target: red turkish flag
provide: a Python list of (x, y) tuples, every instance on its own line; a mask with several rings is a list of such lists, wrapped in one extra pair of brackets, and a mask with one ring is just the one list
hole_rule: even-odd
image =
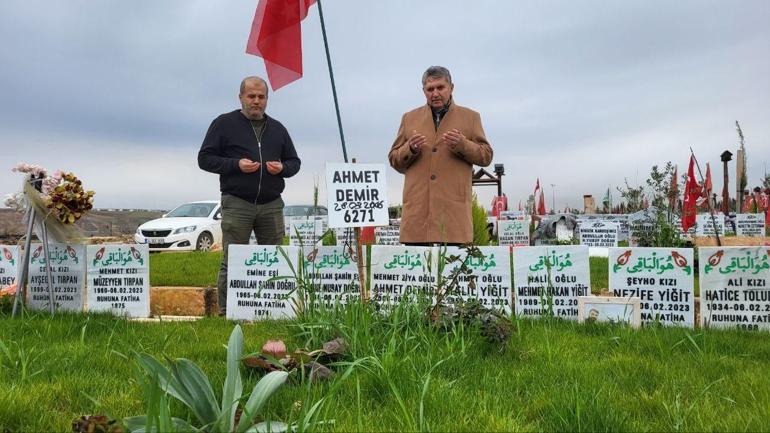
[(694, 172), (694, 157), (691, 155), (685, 187), (681, 221), (683, 230), (685, 233), (695, 224), (696, 218), (696, 203), (701, 195), (701, 187), (696, 180)]
[(308, 9), (316, 0), (260, 0), (258, 4), (247, 44), (246, 53), (258, 56), (264, 59), (269, 82), (274, 91), (302, 77), (301, 21), (307, 16)]
[(542, 188), (541, 190), (540, 188), (539, 201), (537, 209), (537, 214), (540, 215), (546, 215), (546, 211), (544, 195)]

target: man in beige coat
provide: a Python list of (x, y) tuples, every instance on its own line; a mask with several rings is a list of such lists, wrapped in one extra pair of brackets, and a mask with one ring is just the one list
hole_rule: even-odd
[(473, 242), (473, 233), (471, 211), (473, 165), (487, 166), (492, 162), (493, 151), (484, 134), (479, 113), (455, 104), (452, 98), (453, 85), (449, 71), (445, 67), (431, 66), (423, 75), (422, 82), (427, 104), (404, 114), (396, 137), (389, 153), (389, 160), (392, 168), (405, 175), (400, 241), (405, 244), (426, 245), (437, 243), (444, 244), (463, 244)]

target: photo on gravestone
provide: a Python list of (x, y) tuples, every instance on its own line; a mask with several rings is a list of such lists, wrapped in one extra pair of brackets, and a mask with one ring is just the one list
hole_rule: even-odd
[(540, 246), (513, 249), (514, 277), (514, 304), (517, 317), (534, 317), (553, 316), (577, 321), (578, 311), (577, 304), (578, 296), (590, 296), (589, 248), (585, 246)]
[(150, 317), (149, 252), (149, 245), (145, 244), (138, 245), (88, 245), (86, 254), (87, 268), (87, 311), (92, 312), (109, 312), (116, 315), (134, 317)]
[(326, 163), (327, 204), (329, 219), (329, 226), (334, 228), (345, 227), (361, 227), (384, 226), (388, 225), (388, 218), (387, 184), (385, 178), (386, 168), (385, 164), (366, 164)]
[(761, 247), (699, 247), (699, 278), (701, 299), (700, 327), (733, 328), (749, 330), (770, 330), (770, 245)]
[(0, 313), (5, 312), (11, 312), (18, 287), (18, 274), (20, 270), (19, 261), (19, 248), (15, 245), (0, 245)]
[(578, 300), (578, 307), (579, 311), (578, 318), (578, 323), (596, 323), (625, 324), (637, 329), (641, 325), (640, 304), (640, 299), (633, 297), (625, 298), (609, 297), (587, 296), (581, 296)]
[(301, 291), (304, 296), (304, 306), (306, 310), (314, 309), (318, 307), (329, 308), (356, 302), (360, 299), (360, 285), (358, 271), (358, 260), (354, 251), (344, 246), (320, 246), (320, 247), (303, 250), (303, 257), (304, 265), (299, 273), (303, 277), (296, 282), (304, 287)]
[(401, 302), (415, 302), (421, 299), (428, 301), (433, 299), (437, 279), (434, 273), (436, 266), (436, 258), (432, 247), (396, 246), (388, 246), (372, 245), (371, 250), (370, 271), (371, 279), (370, 288), (371, 300), (382, 307), (389, 308), (394, 306)]
[(657, 323), (670, 326), (694, 327), (695, 316), (694, 307), (694, 270), (693, 250), (689, 248), (658, 248), (630, 247), (628, 248), (610, 248), (608, 258), (609, 288), (612, 295), (619, 298), (635, 297), (640, 299), (641, 320), (643, 324)]
[(53, 281), (54, 303), (56, 309), (78, 312), (83, 311), (84, 303), (83, 293), (85, 285), (86, 261), (86, 246), (81, 244), (61, 243), (49, 243), (50, 260), (46, 260), (43, 244), (34, 243), (30, 248), (29, 273), (27, 293), (27, 307), (34, 310), (48, 310), (50, 299), (46, 263), (48, 263), (51, 271)]
[(291, 246), (239, 245), (230, 245), (228, 253), (228, 289), (226, 317), (231, 320), (253, 320), (293, 318), (296, 314), (296, 309), (298, 305), (297, 292), (296, 271), (298, 267), (300, 248)]
[(512, 311), (511, 273), (509, 248), (505, 246), (492, 247), (484, 246), (471, 251), (467, 248), (455, 247), (439, 247), (437, 254), (438, 259), (444, 261), (437, 266), (440, 272), (437, 286), (438, 290), (437, 297), (441, 295), (447, 304), (459, 304), (472, 300), (477, 300), (481, 306), (500, 311), (506, 314), (510, 315)]

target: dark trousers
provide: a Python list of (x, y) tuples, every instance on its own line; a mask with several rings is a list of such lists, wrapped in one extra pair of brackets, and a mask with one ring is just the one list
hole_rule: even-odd
[(227, 294), (228, 248), (230, 244), (248, 244), (253, 230), (258, 244), (263, 245), (281, 245), (284, 235), (283, 202), (281, 198), (265, 204), (255, 204), (231, 195), (223, 194), (221, 198), (222, 219), (221, 224), (223, 239), (223, 255), (217, 282), (219, 309), (220, 313), (226, 312)]

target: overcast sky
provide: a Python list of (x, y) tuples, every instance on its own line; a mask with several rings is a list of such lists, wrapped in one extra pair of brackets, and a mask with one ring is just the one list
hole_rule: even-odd
[[(539, 176), (550, 209), (555, 185), (556, 207), (582, 207), (582, 194), (593, 194), (598, 203), (609, 186), (643, 183), (653, 165), (672, 161), (685, 173), (691, 145), (701, 163), (711, 162), (717, 192), (722, 188), (721, 152), (739, 147), (734, 122), (740, 120), (746, 139), (749, 185), (758, 185), (770, 158), (770, 1), (500, 1), (324, 0), (323, 8), (349, 155), (362, 162), (387, 163), (387, 153), (404, 112), (425, 103), (419, 79), (428, 65), (445, 65), (453, 73), (455, 102), (479, 111), (497, 163), (505, 164), (504, 190), (513, 206), (530, 195)], [(219, 198), (217, 176), (198, 169), (196, 155), (212, 118), (238, 107), (238, 84), (244, 75), (265, 75), (263, 60), (244, 52), (257, 1), (253, 0), (84, 1), (3, 0), (0, 4), (0, 38), (4, 43), (0, 74), (0, 194), (16, 192), (22, 177), (9, 169), (20, 161), (75, 172), (95, 194), (96, 206), (168, 209), (184, 201)], [(311, 203), (314, 182), (324, 187), (324, 163), (343, 161), (317, 7), (313, 6), (303, 25), (304, 77), (270, 95), (268, 113), (288, 127), (303, 163), (300, 173), (287, 181), (286, 203)], [(388, 169), (389, 203), (401, 203), (402, 176)], [(495, 188), (475, 188), (487, 208)]]

